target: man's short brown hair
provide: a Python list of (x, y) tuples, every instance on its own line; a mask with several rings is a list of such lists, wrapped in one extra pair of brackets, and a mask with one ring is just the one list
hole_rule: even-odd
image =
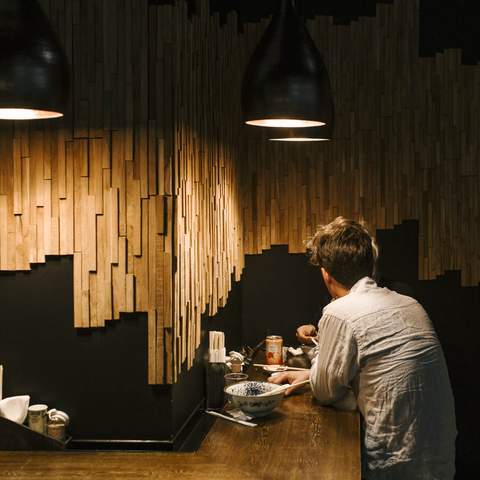
[(377, 256), (377, 248), (374, 240), (364, 224), (340, 216), (328, 224), (319, 226), (314, 236), (306, 242), (312, 264), (322, 267), (338, 282), (347, 288), (351, 288), (356, 282), (365, 276), (372, 276)]

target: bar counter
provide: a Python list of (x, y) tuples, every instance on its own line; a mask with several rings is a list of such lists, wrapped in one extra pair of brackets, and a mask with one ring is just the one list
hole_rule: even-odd
[(253, 429), (218, 419), (201, 446), (199, 453), (209, 456), (224, 464), (237, 466), (250, 475), (242, 478), (271, 479), (284, 479), (360, 480), (360, 447), (359, 418), (357, 412), (342, 412), (316, 405), (308, 388), (304, 387), (301, 392), (285, 398), (280, 406), (268, 418), (255, 420), (258, 426)]
[[(0, 478), (56, 480), (79, 478), (86, 480), (101, 478), (130, 479), (153, 479), (172, 480), (187, 479), (224, 480), (283, 479), (360, 480), (360, 448), (359, 417), (357, 412), (343, 412), (316, 405), (308, 388), (303, 387), (301, 391), (283, 400), (281, 405), (268, 418), (256, 420), (258, 427), (248, 427), (217, 419), (196, 453), (145, 452), (68, 452), (53, 453), (33, 452), (0, 452)], [(251, 371), (251, 378), (259, 377), (258, 371)]]

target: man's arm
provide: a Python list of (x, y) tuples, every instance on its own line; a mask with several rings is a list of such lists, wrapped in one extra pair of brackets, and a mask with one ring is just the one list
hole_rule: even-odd
[(312, 367), (310, 373), (310, 381), (314, 395), (322, 405), (335, 405), (342, 408), (346, 408), (345, 401), (350, 395), (349, 402), (351, 408), (352, 393), (350, 387), (351, 382), (358, 370), (357, 361), (357, 346), (350, 327), (345, 321), (330, 315), (323, 315), (319, 323), (318, 334), (318, 353), (312, 361)]

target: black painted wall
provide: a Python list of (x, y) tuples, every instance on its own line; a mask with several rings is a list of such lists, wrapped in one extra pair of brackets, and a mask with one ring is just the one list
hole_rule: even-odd
[(262, 255), (247, 255), (242, 280), (242, 341), (249, 345), (255, 345), (267, 335), (281, 335), (284, 339), (285, 344), (291, 345), (296, 344), (295, 331), (299, 325), (308, 323), (317, 324), (323, 307), (329, 300), (328, 293), (323, 283), (319, 270), (309, 265), (306, 255), (300, 254), (289, 254), (287, 246), (273, 246), (270, 250), (264, 251)]
[(0, 362), (4, 367), (4, 396), (30, 394), (32, 403), (42, 403), (66, 411), (71, 417), (70, 433), (77, 439), (169, 439), (172, 433), (170, 418), (170, 387), (148, 387), (146, 374), (147, 350), (146, 318), (144, 314), (124, 316), (118, 321), (109, 322), (105, 328), (83, 330), (73, 329), (73, 282), (71, 257), (51, 257), (46, 263), (35, 267), (28, 273), (1, 273), (0, 278), (0, 300), (1, 310), (0, 333)]

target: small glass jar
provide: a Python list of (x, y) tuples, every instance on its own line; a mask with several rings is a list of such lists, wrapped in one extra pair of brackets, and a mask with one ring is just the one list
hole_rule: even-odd
[(225, 388), (227, 388), (231, 385), (244, 381), (248, 380), (248, 375), (244, 373), (229, 373), (224, 376), (225, 382)]
[(237, 358), (232, 358), (230, 362), (230, 369), (232, 373), (242, 373), (242, 360)]
[(47, 414), (48, 406), (43, 404), (38, 404), (32, 405), (28, 408), (28, 424), (29, 428), (37, 432), (42, 434), (46, 434), (47, 428)]

